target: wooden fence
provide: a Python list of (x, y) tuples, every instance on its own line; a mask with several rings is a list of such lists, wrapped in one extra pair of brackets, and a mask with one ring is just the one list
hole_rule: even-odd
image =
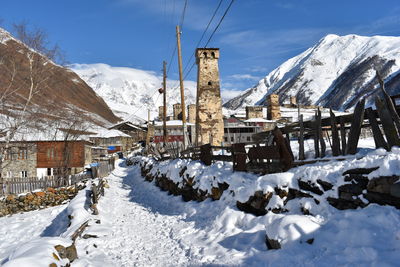
[(86, 181), (92, 178), (102, 178), (108, 176), (110, 172), (114, 169), (114, 158), (112, 158), (96, 163), (94, 167), (93, 165), (90, 171), (79, 174), (65, 176), (50, 176), (40, 177), (18, 178), (6, 178), (0, 179), (0, 196), (4, 196), (10, 194), (17, 194), (34, 191), (34, 190), (45, 189), (49, 187), (56, 188), (74, 185), (79, 182)]
[[(395, 98), (400, 100), (400, 96), (390, 97), (385, 90), (382, 80), (380, 84), (383, 97), (375, 97), (376, 110), (369, 108), (365, 109), (365, 97), (356, 106), (353, 114), (337, 116), (330, 109), (330, 117), (322, 118), (320, 109), (316, 111), (314, 120), (308, 121), (303, 121), (303, 116), (299, 115), (299, 121), (274, 130), (253, 135), (255, 142), (251, 144), (237, 143), (229, 147), (213, 146), (209, 144), (197, 147), (192, 147), (180, 152), (177, 147), (167, 148), (163, 151), (158, 153), (159, 159), (176, 158), (189, 158), (195, 160), (200, 160), (207, 165), (211, 165), (213, 161), (226, 161), (233, 162), (233, 171), (248, 171), (260, 173), (269, 173), (285, 171), (294, 166), (325, 160), (327, 146), (326, 139), (332, 150), (332, 156), (349, 155), (356, 154), (362, 128), (369, 128), (374, 139), (376, 148), (382, 148), (389, 150), (394, 146), (400, 146), (400, 120), (399, 116), (400, 106), (396, 106)], [(314, 160), (305, 161), (304, 140), (311, 137), (314, 141)], [(297, 136), (299, 144), (299, 154), (296, 160), (293, 154), (289, 141)]]

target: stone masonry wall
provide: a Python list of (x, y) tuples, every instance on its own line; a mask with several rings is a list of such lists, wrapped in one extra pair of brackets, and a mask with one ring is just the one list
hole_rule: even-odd
[(220, 91), (219, 71), (218, 67), (219, 49), (211, 48), (207, 49), (196, 49), (196, 62), (198, 66), (197, 95), (196, 128), (196, 133), (198, 145), (210, 143), (213, 145), (221, 145), (224, 134), (224, 129)]

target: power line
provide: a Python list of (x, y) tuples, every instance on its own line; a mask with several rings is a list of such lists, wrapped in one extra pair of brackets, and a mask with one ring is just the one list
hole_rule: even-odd
[[(187, 8), (188, 4), (188, 0), (185, 0), (184, 6), (182, 12), (180, 22), (179, 24), (181, 29), (183, 28), (184, 21)], [(167, 70), (167, 75), (168, 75), (170, 70), (172, 66), (174, 61), (173, 61), (176, 54), (177, 46), (176, 42), (171, 56)], [(174, 2), (174, 8), (175, 6), (175, 0)]]
[[(223, 1), (224, 0), (220, 0), (220, 1), (217, 6), (205, 29), (202, 34), (200, 39), (199, 40), (196, 45), (195, 48), (199, 47), (200, 44), (209, 28), (211, 24), (215, 17), (215, 16), (219, 9)], [(184, 73), (185, 72), (188, 66), (194, 55), (194, 53), (192, 53), (191, 56), (185, 65), (184, 69)], [(194, 68), (193, 67), (193, 65), (192, 65), (190, 69)]]
[[(212, 38), (220, 26), (222, 22), (226, 16), (232, 5), (234, 1), (235, 0), (231, 0), (231, 1), (217, 25), (214, 29), (207, 42), (204, 47), (205, 49), (210, 42)], [(184, 81), (188, 75), (189, 75), (193, 68), (195, 64), (195, 61), (191, 66), (189, 70), (184, 76)], [(216, 12), (219, 9), (216, 9), (215, 14)], [(215, 15), (214, 13), (213, 18)], [(219, 7), (220, 6), (216, 7), (219, 8)], [(208, 22), (211, 23), (211, 22), (212, 21)]]
[(230, 4), (229, 5), (225, 11), (218, 24), (215, 28), (208, 40), (205, 46), (203, 47), (206, 48), (209, 43), (216, 32), (224, 19), (228, 12), (234, 2), (234, 0), (231, 0)]

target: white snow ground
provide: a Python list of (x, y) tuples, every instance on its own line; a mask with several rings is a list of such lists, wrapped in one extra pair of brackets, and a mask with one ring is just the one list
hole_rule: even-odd
[(53, 237), (58, 236), (67, 229), (68, 225), (66, 209), (67, 204), (48, 208), (46, 209), (33, 211), (0, 218), (0, 266), (4, 263), (5, 258), (9, 255), (22, 244), (32, 241), (41, 237)]
[[(341, 173), (348, 168), (382, 166), (370, 175), (400, 175), (400, 149), (394, 149), (392, 152), (364, 150), (362, 160), (355, 157), (345, 161), (320, 163), (296, 168), (286, 173), (260, 176), (238, 172), (232, 173), (230, 164), (218, 163), (209, 168), (197, 162), (178, 160), (160, 163), (160, 170), (168, 172), (172, 179), (179, 179), (179, 167), (187, 165), (189, 174), (196, 174), (201, 187), (209, 187), (211, 183), (226, 181), (232, 185), (219, 201), (183, 202), (180, 196), (169, 195), (142, 178), (138, 166), (126, 167), (123, 161), (118, 161), (118, 166), (108, 178), (110, 187), (98, 205), (100, 216), (87, 215), (94, 220), (100, 219), (101, 224), (92, 223), (84, 233), (97, 235), (99, 238), (79, 239), (77, 245), (79, 259), (73, 262), (72, 266), (218, 266), (285, 266), (289, 265), (304, 266), (396, 266), (400, 257), (400, 211), (392, 207), (372, 204), (363, 209), (340, 211), (330, 206), (322, 200), (327, 196), (313, 196), (322, 202), (318, 205), (308, 199), (290, 200), (289, 212), (281, 214), (270, 213), (258, 217), (239, 211), (236, 207), (236, 200), (244, 201), (257, 190), (270, 191), (276, 186), (288, 185), (293, 186), (299, 177), (305, 177), (311, 181), (323, 177), (330, 182), (343, 180)], [(17, 255), (28, 241), (35, 240), (40, 241), (44, 236), (65, 237), (75, 228), (67, 226), (67, 215), (83, 207), (84, 192), (67, 207), (63, 206), (0, 218), (0, 264), (10, 253)], [(267, 250), (265, 243), (265, 233), (271, 238), (281, 240), (282, 250)], [(76, 213), (74, 225), (78, 225), (88, 217), (81, 211)], [(268, 206), (279, 206), (283, 200), (274, 197)], [(313, 215), (303, 215), (298, 206), (308, 208)], [(305, 242), (311, 238), (315, 238), (312, 245)], [(336, 190), (326, 192), (334, 196)], [(29, 266), (11, 264), (8, 266)]]

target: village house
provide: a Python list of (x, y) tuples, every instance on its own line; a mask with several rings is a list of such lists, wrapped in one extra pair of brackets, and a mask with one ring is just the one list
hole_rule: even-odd
[[(92, 144), (86, 141), (80, 140), (70, 141), (37, 141), (9, 142), (1, 168), (1, 178), (14, 178), (39, 177), (66, 174), (75, 174), (83, 171), (85, 165), (89, 164), (92, 160)], [(0, 145), (5, 146), (5, 142)]]
[[(168, 138), (167, 142), (178, 142), (182, 143), (183, 141), (183, 132), (182, 121), (180, 120), (172, 120), (166, 122), (167, 130), (167, 134)], [(153, 126), (154, 128), (154, 135), (153, 142), (157, 144), (162, 143), (164, 142), (163, 123), (162, 121), (155, 121)], [(191, 123), (187, 123), (188, 137), (190, 143), (193, 143), (195, 139), (195, 124)]]
[(107, 149), (108, 155), (116, 152), (130, 151), (134, 143), (137, 143), (136, 138), (129, 135), (121, 131), (114, 129), (99, 129), (96, 134), (89, 136), (89, 140), (96, 146), (102, 147)]
[(145, 141), (146, 137), (147, 129), (141, 126), (135, 124), (128, 121), (124, 121), (116, 124), (109, 128), (109, 130), (118, 130), (132, 137), (132, 142), (138, 142)]

